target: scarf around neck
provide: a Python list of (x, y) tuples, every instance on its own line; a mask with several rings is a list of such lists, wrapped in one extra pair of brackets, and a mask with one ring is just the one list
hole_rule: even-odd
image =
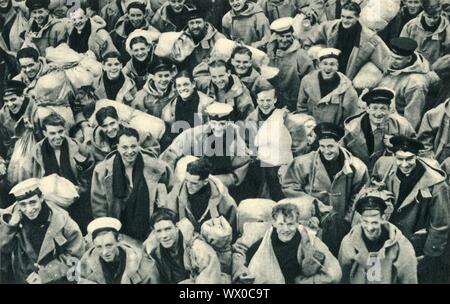
[(88, 51), (89, 49), (89, 45), (88, 45), (90, 34), (91, 36), (91, 21), (88, 19), (83, 29), (82, 29), (81, 33), (78, 33), (77, 29), (74, 28), (69, 37), (69, 46), (74, 50), (79, 53), (84, 53)]
[(18, 121), (24, 114), (26, 110), (29, 103), (29, 98), (25, 98), (20, 109), (18, 113), (15, 114), (10, 111), (9, 112), (9, 113), (11, 117), (14, 121)]
[(114, 197), (124, 200), (124, 208), (121, 215), (122, 228), (122, 232), (127, 235), (138, 240), (143, 241), (148, 237), (150, 225), (149, 220), (150, 209), (149, 190), (144, 175), (144, 161), (141, 153), (138, 153), (136, 160), (133, 166), (132, 175), (132, 179), (133, 187), (128, 196), (128, 189), (129, 183), (127, 177), (126, 178), (125, 166), (119, 153), (117, 152), (113, 161), (113, 193)]
[(112, 100), (116, 100), (117, 95), (121, 88), (122, 88), (125, 81), (125, 77), (123, 73), (121, 71), (119, 75), (116, 79), (111, 80), (107, 77), (106, 72), (103, 72), (103, 82), (105, 89), (106, 94), (108, 99)]
[(76, 185), (78, 184), (76, 177), (72, 169), (70, 158), (68, 139), (64, 138), (60, 151), (60, 164), (58, 165), (54, 149), (50, 144), (47, 138), (43, 141), (41, 149), (42, 156), (43, 160), (44, 172), (45, 172), (44, 177), (55, 173), (67, 179)]

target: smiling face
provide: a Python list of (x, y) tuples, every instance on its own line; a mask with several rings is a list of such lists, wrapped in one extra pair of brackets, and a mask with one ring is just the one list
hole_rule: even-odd
[(111, 139), (116, 137), (120, 127), (119, 121), (111, 117), (107, 117), (103, 120), (103, 124), (100, 127), (103, 132)]
[(372, 241), (374, 241), (380, 238), (382, 231), (382, 225), (384, 222), (382, 215), (379, 211), (373, 210), (369, 210), (371, 211), (366, 211), (362, 213), (361, 220), (361, 225), (363, 232), (367, 238), (368, 239)]
[(228, 124), (228, 121), (222, 121), (214, 120), (210, 120), (209, 123), (209, 125), (215, 137), (221, 137), (224, 135), (226, 128)]
[(11, 0), (0, 0), (0, 8), (6, 8)]
[(45, 23), (49, 15), (49, 10), (44, 8), (38, 8), (40, 9), (36, 9), (32, 10), (30, 16), (35, 20), (38, 25), (42, 27)]
[(175, 81), (176, 89), (179, 95), (183, 100), (187, 100), (191, 97), (195, 90), (195, 84), (187, 77), (177, 77)]
[(118, 58), (108, 58), (103, 64), (103, 69), (107, 75), (108, 79), (112, 80), (117, 79), (120, 75), (123, 66), (121, 62), (120, 62)]
[(170, 6), (175, 13), (181, 13), (185, 4), (186, 0), (168, 0)]
[(421, 4), (420, 0), (406, 0), (405, 2), (405, 6), (407, 9), (409, 13), (409, 14), (414, 15), (418, 14), (421, 8)]
[(294, 217), (285, 217), (282, 213), (278, 213), (272, 223), (272, 224), (275, 229), (277, 233), (277, 235), (280, 241), (285, 242), (289, 242), (294, 236), (298, 228), (298, 223), (296, 218)]
[(33, 220), (37, 218), (42, 208), (43, 198), (37, 195), (37, 194), (33, 196), (33, 197), (19, 201), (17, 205), (22, 214), (26, 216), (29, 220)]
[(275, 110), (275, 105), (277, 101), (275, 89), (264, 91), (263, 91), (257, 94), (257, 101), (258, 107), (261, 111), (261, 112), (265, 114), (269, 114), (274, 108)]
[(278, 45), (278, 47), (282, 50), (286, 50), (293, 44), (294, 40), (293, 32), (291, 31), (292, 32), (278, 33), (276, 34), (276, 38)]
[(355, 25), (358, 21), (358, 17), (357, 17), (355, 12), (350, 10), (343, 9), (341, 15), (341, 22), (344, 29), (348, 29)]
[(234, 12), (239, 13), (237, 12), (241, 12), (244, 9), (246, 1), (247, 0), (229, 0), (229, 3)]
[(157, 241), (165, 248), (168, 249), (172, 247), (176, 242), (178, 238), (179, 230), (175, 224), (172, 221), (168, 220), (161, 220), (154, 224), (154, 230), (156, 237)]
[(340, 149), (340, 144), (334, 139), (328, 138), (324, 138), (326, 139), (320, 139), (319, 142), (319, 149), (323, 156), (327, 161), (331, 161), (337, 159)]
[(206, 23), (203, 18), (198, 18), (190, 20), (189, 20), (187, 24), (188, 25), (188, 29), (192, 36), (197, 37), (201, 36), (204, 32), (206, 28)]
[(410, 152), (402, 151), (398, 151), (395, 153), (396, 163), (399, 169), (403, 174), (408, 175), (414, 170), (417, 164), (417, 156), (414, 154)]
[(249, 71), (252, 66), (252, 62), (251, 57), (247, 54), (235, 54), (235, 55), (231, 60), (231, 64), (233, 65), (234, 69), (234, 70), (238, 76), (245, 75)]
[(153, 78), (155, 85), (155, 86), (158, 90), (163, 92), (166, 91), (172, 81), (173, 75), (174, 74), (170, 71), (167, 71), (163, 70), (165, 71), (159, 71), (155, 73)]
[(65, 135), (65, 128), (62, 126), (57, 126), (47, 125), (45, 130), (43, 131), (44, 135), (48, 140), (50, 144), (54, 149), (58, 149), (62, 146)]
[(326, 58), (322, 60), (321, 60), (319, 64), (319, 68), (321, 72), (322, 77), (325, 79), (331, 79), (335, 74), (338, 70), (339, 66), (338, 59), (334, 58)]
[(211, 80), (213, 84), (217, 86), (217, 88), (222, 90), (225, 89), (229, 82), (230, 73), (227, 70), (225, 66), (218, 66), (214, 67), (210, 67), (209, 71), (210, 71)]
[(100, 257), (106, 262), (110, 262), (114, 261), (119, 254), (119, 243), (112, 231), (104, 232), (99, 233), (93, 241), (94, 247), (95, 245), (95, 250), (99, 253)]
[(125, 165), (127, 165), (132, 166), (134, 163), (140, 150), (140, 148), (138, 140), (133, 136), (122, 135), (119, 140), (118, 144), (117, 149)]
[(85, 13), (82, 9), (79, 9), (70, 14), (70, 18), (75, 28), (78, 32), (81, 32), (85, 26), (88, 20), (88, 18)]
[(383, 124), (389, 114), (390, 109), (388, 105), (384, 104), (380, 104), (374, 103), (368, 106), (366, 110), (369, 116), (369, 119), (372, 124), (377, 125)]
[(146, 45), (145, 43), (141, 42), (140, 42), (132, 45), (131, 50), (132, 56), (137, 60), (141, 62), (145, 61), (149, 53), (151, 48), (150, 45)]
[(134, 28), (140, 28), (144, 21), (144, 16), (145, 18), (144, 12), (137, 8), (131, 8), (128, 13), (128, 15), (130, 22)]
[(9, 94), (11, 95), (4, 96), (3, 101), (4, 101), (4, 105), (14, 114), (17, 114), (20, 110), (22, 106), (24, 101), (24, 97), (23, 96), (19, 96), (15, 94)]
[(41, 63), (38, 61), (34, 61), (34, 59), (32, 58), (20, 58), (19, 61), (21, 69), (30, 80), (34, 79), (38, 74), (41, 67)]

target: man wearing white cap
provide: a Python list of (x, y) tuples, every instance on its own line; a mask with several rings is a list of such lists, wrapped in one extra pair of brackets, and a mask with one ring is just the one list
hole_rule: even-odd
[(380, 70), (384, 71), (386, 58), (389, 58), (389, 50), (387, 46), (377, 34), (361, 24), (358, 20), (361, 12), (361, 8), (356, 2), (348, 2), (342, 6), (340, 19), (323, 22), (311, 35), (305, 42), (306, 47), (318, 44), (326, 44), (327, 47), (332, 47), (341, 50), (339, 61), (339, 71), (346, 75), (352, 81), (360, 70), (366, 63), (371, 62), (377, 66)]
[(101, 217), (92, 221), (87, 228), (88, 234), (92, 236), (93, 247), (86, 251), (81, 260), (80, 284), (155, 284), (159, 283), (159, 275), (155, 263), (144, 255), (140, 248), (126, 243), (119, 234), (122, 224), (117, 218)]
[(11, 263), (14, 283), (20, 283), (39, 284), (55, 282), (65, 282), (70, 267), (70, 258), (81, 258), (84, 252), (84, 241), (79, 227), (63, 209), (45, 201), (40, 190), (40, 179), (33, 178), (24, 181), (13, 187), (10, 193), (15, 197), (16, 202), (3, 213), (0, 219), (0, 251), (3, 259), (1, 263)]
[(228, 121), (234, 108), (227, 104), (215, 102), (206, 108), (206, 112), (210, 120), (206, 124), (185, 130), (179, 135), (175, 139), (171, 145), (161, 154), (160, 158), (174, 167), (179, 159), (187, 155), (193, 155), (198, 157), (207, 156), (212, 163), (213, 167), (212, 174), (221, 180), (224, 185), (228, 187), (240, 185), (246, 176), (250, 159), (245, 143), (241, 137), (239, 132), (238, 126)]
[(274, 78), (273, 82), (279, 94), (278, 98), (282, 106), (287, 106), (288, 110), (295, 111), (301, 82), (304, 76), (305, 76), (314, 69), (312, 60), (309, 57), (305, 50), (303, 50), (298, 40), (294, 39), (293, 32), (293, 18), (289, 17), (285, 17), (276, 20), (271, 24), (270, 29), (275, 35), (276, 39), (267, 44), (267, 53), (270, 59), (269, 65), (279, 68), (280, 73)]
[(340, 50), (332, 48), (325, 48), (318, 53), (319, 61), (319, 71), (315, 71), (304, 77), (301, 83), (297, 104), (297, 112), (306, 113), (313, 116), (318, 123), (324, 122), (328, 122), (343, 126), (345, 119), (357, 113), (358, 109), (358, 96), (350, 80), (343, 74), (338, 71)]

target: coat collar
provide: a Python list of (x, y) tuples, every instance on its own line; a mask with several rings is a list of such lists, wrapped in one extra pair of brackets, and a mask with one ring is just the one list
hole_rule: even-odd
[(431, 37), (435, 35), (443, 33), (446, 30), (450, 23), (446, 17), (441, 14), (441, 22), (436, 31), (432, 33), (426, 31), (423, 27), (421, 23), (421, 20), (424, 14), (423, 10), (417, 17), (410, 21), (413, 23), (413, 24), (421, 29), (423, 33), (422, 34), (426, 37)]
[[(240, 96), (244, 93), (244, 87), (242, 83), (239, 78), (235, 75), (233, 75), (229, 76), (233, 79), (233, 84), (231, 88), (225, 94), (225, 99), (232, 99), (236, 98)], [(208, 94), (209, 96), (214, 98), (215, 92), (214, 84), (210, 81), (208, 89)]]

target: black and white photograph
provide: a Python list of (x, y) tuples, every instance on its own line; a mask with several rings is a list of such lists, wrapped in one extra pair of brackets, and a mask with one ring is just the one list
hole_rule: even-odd
[(180, 304), (184, 301), (233, 303), (233, 299), (263, 300), (279, 298), (274, 285), (317, 284), (450, 284), (450, 0), (0, 0), (0, 285), (37, 284), (171, 284), (174, 289), (161, 289)]

